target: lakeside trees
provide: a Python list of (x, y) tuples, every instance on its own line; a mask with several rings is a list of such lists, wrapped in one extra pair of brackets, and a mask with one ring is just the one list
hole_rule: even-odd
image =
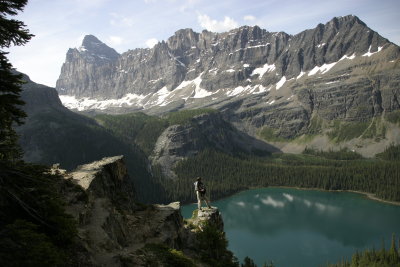
[(274, 158), (239, 157), (221, 153), (215, 150), (210, 149), (202, 152), (196, 156), (185, 160), (179, 163), (175, 170), (178, 175), (178, 180), (164, 184), (171, 197), (186, 202), (193, 201), (195, 197), (193, 192), (183, 188), (191, 188), (193, 177), (202, 176), (208, 181), (208, 190), (212, 199), (216, 199), (227, 196), (239, 191), (254, 187), (279, 186), (286, 186), (308, 188), (316, 188), (328, 190), (352, 190), (372, 193), (383, 199), (396, 201), (400, 201), (400, 166), (397, 162), (374, 160), (331, 160), (324, 158), (305, 155), (281, 155)]
[[(367, 266), (374, 267), (391, 267), (400, 266), (400, 251), (396, 245), (396, 239), (394, 235), (392, 236), (391, 247), (386, 251), (384, 244), (378, 251), (373, 248), (362, 252), (357, 252), (352, 256), (351, 260), (343, 260), (339, 263), (335, 264), (328, 264), (328, 267), (363, 267)], [(400, 242), (400, 239), (397, 241)]]

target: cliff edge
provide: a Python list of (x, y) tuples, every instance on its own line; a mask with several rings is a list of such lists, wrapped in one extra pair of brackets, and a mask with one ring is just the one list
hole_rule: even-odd
[(64, 174), (64, 178), (69, 180), (77, 186), (66, 189), (65, 196), (67, 204), (66, 211), (76, 219), (77, 223), (79, 241), (85, 249), (85, 266), (178, 266), (211, 266), (216, 262), (227, 262), (228, 265), (237, 266), (233, 259), (233, 254), (226, 249), (227, 242), (223, 230), (223, 223), (219, 211), (215, 208), (199, 212), (192, 220), (185, 221), (180, 212), (180, 203), (176, 202), (165, 205), (146, 205), (137, 202), (135, 196), (135, 188), (127, 172), (123, 157), (118, 156), (106, 158), (89, 164), (80, 166), (73, 172)]

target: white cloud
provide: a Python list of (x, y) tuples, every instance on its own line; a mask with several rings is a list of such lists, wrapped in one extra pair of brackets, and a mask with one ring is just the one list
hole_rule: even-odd
[(195, 7), (195, 5), (200, 1), (198, 0), (186, 0), (183, 5), (180, 6), (179, 11), (183, 13), (189, 10), (190, 9), (196, 8)]
[(83, 9), (87, 10), (85, 9), (99, 8), (105, 5), (109, 0), (87, 0), (83, 1), (79, 0), (74, 0), (75, 4), (82, 10)]
[(198, 17), (198, 23), (199, 21), (201, 27), (213, 32), (221, 32), (228, 31), (234, 28), (237, 28), (239, 25), (236, 21), (231, 18), (227, 16), (224, 17), (224, 20), (220, 21), (215, 20), (211, 19), (208, 15), (203, 15), (199, 14)]
[(133, 18), (122, 15), (116, 13), (112, 13), (110, 14), (112, 17), (110, 21), (110, 24), (114, 26), (119, 26), (132, 27), (134, 24)]
[(159, 41), (155, 38), (150, 38), (152, 39), (149, 39), (145, 42), (146, 44), (149, 48), (153, 48), (158, 42)]
[(336, 213), (340, 212), (340, 208), (334, 206), (322, 204), (323, 203), (316, 202), (315, 204), (315, 208), (316, 207), (318, 211), (323, 212), (332, 213)]
[(261, 201), (263, 204), (271, 206), (275, 208), (283, 208), (285, 205), (285, 203), (281, 201), (275, 200), (271, 197), (269, 196), (268, 195), (267, 199), (261, 199)]
[(108, 38), (108, 42), (112, 45), (119, 45), (123, 42), (123, 38), (118, 36), (109, 36)]
[(283, 193), (283, 196), (287, 199), (289, 199), (287, 200), (291, 202), (295, 199), (294, 198), (292, 195), (285, 193)]
[(251, 22), (256, 20), (256, 17), (252, 15), (247, 15), (242, 18), (246, 21), (247, 21)]
[(244, 202), (240, 201), (235, 204), (242, 207), (243, 207), (247, 206), (246, 205)]
[(308, 200), (303, 200), (304, 204), (308, 207), (311, 207), (312, 203)]

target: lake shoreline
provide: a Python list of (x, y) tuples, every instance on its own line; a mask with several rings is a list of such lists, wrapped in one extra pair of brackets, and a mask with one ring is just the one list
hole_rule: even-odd
[[(243, 190), (241, 190), (230, 195), (224, 196), (220, 198), (213, 200), (210, 199), (210, 206), (212, 201), (218, 201), (223, 199), (228, 198), (246, 191), (255, 189), (270, 188), (284, 188), (302, 190), (314, 190), (324, 192), (346, 192), (360, 194), (371, 200), (377, 201), (382, 203), (389, 204), (397, 206), (400, 206), (400, 202), (386, 200), (376, 197), (376, 195), (372, 193), (362, 192), (363, 191), (349, 190), (329, 190), (318, 188), (292, 187), (294, 186), (270, 186), (266, 187), (251, 187), (247, 189)], [(195, 202), (191, 203), (182, 203), (182, 205), (198, 204), (196, 203), (198, 202)]]
[(394, 201), (385, 200), (378, 197), (374, 194), (360, 191), (352, 190), (329, 190), (318, 188), (303, 188), (299, 187), (281, 186), (268, 186), (271, 188), (285, 188), (301, 190), (313, 190), (325, 192), (347, 192), (359, 194), (363, 195), (369, 199), (372, 200), (384, 203), (393, 205), (400, 206), (400, 202)]

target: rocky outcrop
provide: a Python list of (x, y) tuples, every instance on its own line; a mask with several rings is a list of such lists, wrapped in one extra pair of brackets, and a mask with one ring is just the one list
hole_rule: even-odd
[(180, 212), (180, 206), (179, 201), (168, 205), (146, 205), (137, 203), (133, 184), (129, 178), (122, 156), (104, 158), (99, 161), (80, 166), (73, 172), (63, 175), (78, 186), (66, 192), (67, 210), (78, 222), (79, 239), (86, 251), (88, 265), (93, 266), (146, 266), (152, 261), (159, 263), (161, 259), (151, 259), (159, 249), (173, 249), (184, 251), (186, 260), (199, 262), (198, 256), (199, 250), (196, 237), (198, 230), (193, 232), (193, 226), (196, 228), (206, 221), (217, 227), (220, 232), (224, 229), (222, 219), (217, 209), (207, 210), (200, 214), (197, 220), (190, 228), (185, 224)]
[(209, 208), (203, 208), (200, 210), (195, 210), (194, 212), (195, 214), (188, 221), (200, 229), (206, 224), (210, 225), (214, 227), (219, 231), (223, 231), (224, 227), (223, 219), (222, 218), (221, 214), (218, 209), (219, 208), (213, 207)]

